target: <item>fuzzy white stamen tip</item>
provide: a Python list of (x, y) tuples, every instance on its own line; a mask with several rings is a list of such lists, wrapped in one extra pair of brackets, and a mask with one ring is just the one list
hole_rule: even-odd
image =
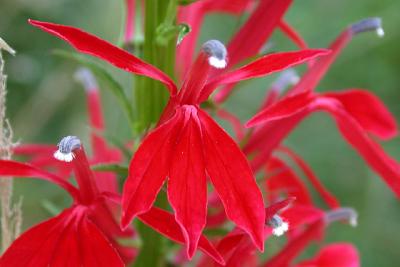
[(209, 64), (214, 67), (220, 69), (222, 69), (226, 67), (227, 65), (227, 63), (225, 59), (219, 59), (215, 57), (211, 56), (208, 60), (209, 60)]
[(65, 154), (58, 150), (54, 153), (54, 158), (55, 158), (60, 161), (69, 162), (71, 162), (74, 158), (74, 153), (70, 152)]
[(283, 235), (283, 234), (289, 230), (289, 224), (287, 222), (283, 222), (280, 226), (277, 227), (272, 230), (273, 235), (278, 236), (278, 237)]
[(210, 65), (216, 68), (221, 69), (226, 67), (227, 65), (227, 50), (223, 43), (217, 40), (210, 40), (203, 44), (202, 48), (203, 52), (207, 54), (208, 56), (208, 61)]
[(80, 149), (81, 147), (81, 143), (79, 139), (75, 136), (68, 136), (66, 137), (65, 137), (60, 141), (58, 145), (58, 149), (54, 154), (54, 156), (57, 160), (67, 162), (71, 162), (74, 158), (75, 156), (73, 152), (76, 149)]
[(272, 227), (272, 231), (273, 235), (277, 236), (281, 236), (286, 232), (289, 230), (289, 226), (288, 222), (283, 221), (283, 220), (279, 215), (275, 214), (272, 218), (268, 220), (267, 224), (271, 227)]
[(380, 38), (384, 37), (385, 33), (383, 29), (384, 28), (379, 27), (381, 28), (377, 28), (376, 30), (376, 34), (377, 32), (378, 37), (382, 37)]

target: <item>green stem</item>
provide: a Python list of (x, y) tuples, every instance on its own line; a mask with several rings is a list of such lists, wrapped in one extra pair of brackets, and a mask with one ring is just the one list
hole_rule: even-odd
[[(171, 77), (174, 78), (175, 51), (176, 49), (176, 38), (169, 38), (166, 43), (157, 42), (158, 26), (167, 24), (173, 26), (176, 19), (177, 7), (176, 0), (145, 0), (144, 32), (143, 59), (162, 70)], [(144, 77), (135, 76), (134, 92), (135, 100), (134, 104), (137, 114), (137, 120), (138, 130), (142, 132), (147, 129), (156, 124), (168, 100), (169, 96), (168, 92), (164, 86), (160, 82)], [(139, 254), (135, 262), (134, 266), (139, 267), (156, 266), (164, 266), (166, 241), (161, 235), (142, 223), (137, 221), (137, 229), (141, 237), (142, 245)], [(166, 193), (161, 191), (155, 205), (165, 209), (167, 208), (167, 200)]]
[[(165, 44), (157, 43), (157, 28), (164, 23), (174, 23), (176, 15), (176, 10), (177, 6), (174, 0), (169, 1), (165, 0), (147, 0), (145, 8), (144, 34), (143, 59), (148, 62), (157, 67), (173, 78), (174, 76), (175, 51), (176, 47), (176, 40), (174, 37)], [(135, 101), (134, 105), (137, 110), (139, 131), (147, 129), (157, 122), (168, 100), (169, 95), (167, 90), (160, 82), (144, 77), (136, 77), (136, 80), (134, 89)]]
[[(134, 266), (137, 267), (149, 267), (147, 266), (161, 267), (165, 266), (165, 252), (167, 241), (163, 236), (154, 230), (138, 220), (137, 219), (136, 225), (136, 229), (139, 233), (141, 237), (141, 248), (138, 256), (135, 261)], [(167, 198), (165, 192), (160, 192), (159, 196), (156, 202), (156, 205), (165, 209), (167, 205)]]

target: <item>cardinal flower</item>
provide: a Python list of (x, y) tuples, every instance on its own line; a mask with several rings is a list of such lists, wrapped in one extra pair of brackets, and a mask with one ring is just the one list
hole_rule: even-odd
[(353, 89), (337, 92), (318, 94), (312, 91), (326, 72), (343, 47), (349, 42), (353, 36), (361, 32), (373, 30), (382, 35), (381, 21), (377, 18), (370, 18), (351, 25), (339, 36), (331, 46), (333, 52), (329, 55), (316, 61), (295, 87), (290, 91), (288, 95), (276, 103), (265, 108), (248, 122), (248, 126), (258, 125), (264, 133), (269, 132), (269, 138), (262, 142), (257, 142), (259, 147), (254, 146), (255, 139), (251, 140), (244, 149), (247, 154), (258, 149), (258, 154), (252, 163), (253, 167), (257, 169), (264, 164), (266, 160), (283, 139), (300, 121), (313, 112), (322, 110), (333, 116), (340, 132), (346, 140), (384, 180), (397, 196), (400, 196), (400, 169), (397, 162), (384, 152), (380, 145), (369, 136), (373, 135), (384, 140), (389, 139), (397, 135), (397, 127), (395, 119), (380, 100), (368, 91), (359, 89)]
[(353, 227), (357, 225), (357, 213), (351, 208), (339, 208), (324, 212), (311, 206), (306, 207), (302, 206), (294, 206), (294, 207), (283, 212), (282, 215), (290, 222), (291, 226), (295, 231), (290, 233), (288, 241), (282, 249), (262, 266), (269, 267), (291, 266), (291, 264), (300, 253), (313, 241), (321, 240), (324, 236), (326, 228), (332, 223), (338, 221), (343, 221), (347, 222)]
[(215, 40), (209, 41), (204, 44), (195, 62), (187, 73), (186, 77), (178, 94), (177, 87), (171, 79), (159, 69), (112, 45), (94, 36), (72, 27), (30, 20), (30, 23), (67, 41), (81, 52), (96, 56), (122, 69), (158, 80), (165, 84), (170, 93), (170, 99), (157, 128), (146, 137), (132, 159), (129, 170), (129, 176), (125, 184), (122, 203), (123, 207), (122, 225), (127, 226), (134, 217), (148, 211), (152, 206), (158, 193), (168, 176), (168, 199), (175, 212), (175, 219), (181, 227), (187, 246), (188, 257), (192, 257), (206, 222), (207, 176), (209, 177), (224, 206), (228, 218), (250, 235), (253, 241), (259, 249), (263, 250), (263, 232), (265, 216), (262, 196), (246, 159), (237, 145), (229, 136), (206, 112), (199, 108), (199, 104), (208, 98), (215, 88), (220, 85), (238, 82), (246, 79), (263, 76), (301, 63), (327, 53), (327, 50), (308, 50), (273, 54), (262, 57), (240, 68), (209, 79), (210, 72), (214, 69), (224, 68), (227, 64), (227, 52), (223, 44)]
[[(119, 245), (116, 239), (124, 236), (130, 238), (132, 231), (121, 231), (116, 219), (106, 204), (111, 201), (120, 203), (120, 197), (113, 192), (101, 191), (96, 183), (95, 174), (91, 171), (84, 151), (79, 139), (73, 136), (69, 136), (62, 139), (54, 156), (66, 164), (72, 164), (78, 186), (77, 188), (63, 178), (40, 169), (32, 165), (13, 161), (0, 160), (0, 175), (42, 179), (52, 182), (67, 191), (73, 199), (73, 204), (59, 215), (35, 226), (24, 233), (13, 243), (0, 259), (0, 266), (63, 266), (67, 265), (76, 266), (124, 266), (123, 259), (127, 260), (132, 258), (132, 249)], [(157, 208), (153, 208), (139, 217), (141, 221), (173, 240), (183, 243), (184, 239), (179, 226), (175, 221), (173, 216), (167, 212)], [(205, 237), (200, 236), (199, 247), (220, 263), (225, 263), (219, 254)]]
[[(227, 266), (233, 267), (236, 266), (257, 266), (258, 260), (256, 254), (255, 255), (256, 249), (255, 245), (246, 233), (240, 229), (236, 228), (224, 237), (224, 238), (219, 241), (216, 247), (219, 252), (224, 258)], [(284, 200), (276, 202), (265, 209), (266, 216), (264, 236), (264, 239), (268, 239), (272, 234), (280, 236), (283, 229), (287, 230), (288, 226), (287, 222), (282, 220), (278, 213), (287, 208), (296, 198), (289, 198)], [(203, 258), (203, 259), (198, 266), (222, 266), (217, 263), (211, 261), (207, 258)]]

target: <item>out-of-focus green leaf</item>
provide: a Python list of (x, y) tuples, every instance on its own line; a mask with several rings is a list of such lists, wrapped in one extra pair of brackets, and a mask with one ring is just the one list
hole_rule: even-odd
[(105, 70), (90, 60), (76, 53), (66, 51), (62, 50), (54, 50), (53, 53), (54, 54), (61, 57), (75, 61), (80, 64), (90, 69), (98, 78), (102, 80), (108, 84), (108, 88), (116, 97), (127, 116), (132, 130), (134, 130), (134, 123), (135, 121), (133, 109), (131, 105), (131, 101), (130, 100), (125, 93), (122, 86)]

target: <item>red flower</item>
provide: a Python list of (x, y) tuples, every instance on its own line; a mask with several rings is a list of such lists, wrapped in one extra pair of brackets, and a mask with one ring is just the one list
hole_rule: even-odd
[[(116, 238), (132, 236), (131, 230), (122, 231), (107, 204), (111, 201), (119, 203), (121, 198), (113, 192), (101, 191), (96, 184), (96, 179), (90, 168), (79, 139), (71, 136), (64, 138), (59, 145), (59, 150), (54, 154), (56, 158), (69, 162), (73, 165), (75, 176), (79, 189), (61, 177), (39, 169), (33, 165), (4, 160), (0, 161), (0, 176), (32, 177), (47, 180), (56, 184), (67, 191), (74, 200), (72, 206), (66, 209), (59, 215), (32, 228), (20, 236), (3, 255), (0, 260), (0, 266), (65, 266), (67, 260), (72, 266), (125, 266), (121, 258), (128, 262), (132, 257), (133, 250), (118, 244)], [(179, 226), (172, 215), (160, 209), (153, 208), (146, 213), (139, 215), (139, 219), (167, 237), (183, 244), (184, 239)], [(199, 247), (220, 263), (224, 263), (222, 258), (205, 237), (200, 236)]]
[(314, 258), (309, 260), (303, 261), (296, 265), (296, 267), (338, 267), (336, 266), (345, 267), (360, 267), (360, 261), (357, 249), (353, 245), (345, 243), (337, 243), (331, 244), (326, 246), (322, 248)]
[(331, 46), (333, 52), (329, 55), (317, 60), (296, 86), (291, 90), (289, 94), (278, 102), (265, 108), (250, 120), (247, 125), (251, 126), (260, 125), (260, 132), (269, 132), (268, 137), (257, 149), (251, 141), (243, 151), (250, 153), (256, 149), (260, 152), (252, 163), (254, 169), (258, 169), (265, 161), (286, 135), (303, 119), (314, 111), (325, 111), (333, 117), (341, 133), (351, 146), (355, 148), (364, 159), (385, 181), (398, 197), (400, 194), (400, 169), (398, 163), (384, 152), (380, 145), (371, 138), (370, 134), (385, 140), (397, 136), (397, 126), (394, 118), (378, 98), (365, 90), (353, 89), (341, 92), (319, 94), (312, 92), (335, 58), (344, 46), (356, 33), (368, 30), (380, 30), (380, 19), (372, 18), (354, 24), (343, 32)]
[(168, 175), (168, 199), (175, 212), (175, 217), (182, 229), (187, 245), (188, 256), (192, 257), (206, 222), (206, 175), (208, 175), (223, 203), (228, 217), (249, 234), (259, 249), (263, 250), (263, 241), (264, 215), (262, 195), (257, 186), (251, 170), (243, 154), (227, 133), (217, 125), (209, 115), (199, 108), (199, 104), (209, 96), (217, 86), (232, 83), (251, 78), (263, 76), (283, 69), (327, 53), (327, 50), (308, 50), (267, 55), (239, 69), (208, 79), (209, 73), (214, 68), (222, 68), (226, 66), (226, 48), (218, 41), (210, 41), (203, 45), (202, 50), (188, 73), (178, 94), (176, 86), (169, 77), (155, 67), (96, 37), (72, 27), (36, 21), (29, 21), (34, 25), (67, 41), (79, 51), (99, 57), (122, 69), (158, 80), (165, 84), (169, 90), (171, 97), (157, 128), (146, 137), (131, 161), (128, 178), (124, 188), (122, 225), (127, 226), (134, 217), (149, 210), (155, 200), (157, 194)]
[[(219, 241), (216, 247), (219, 252), (224, 258), (227, 266), (233, 267), (236, 266), (257, 266), (258, 260), (256, 253), (256, 248), (254, 244), (247, 234), (240, 229), (236, 228), (224, 237), (224, 238)], [(267, 225), (264, 230), (264, 240), (268, 239), (273, 233), (276, 235), (278, 229), (278, 232), (282, 226), (287, 226), (287, 222), (282, 222), (281, 218), (277, 214), (288, 207), (296, 198), (289, 198), (282, 201), (277, 202), (265, 208), (266, 218), (265, 224)], [(215, 263), (204, 257), (198, 266), (222, 266), (216, 263)]]

